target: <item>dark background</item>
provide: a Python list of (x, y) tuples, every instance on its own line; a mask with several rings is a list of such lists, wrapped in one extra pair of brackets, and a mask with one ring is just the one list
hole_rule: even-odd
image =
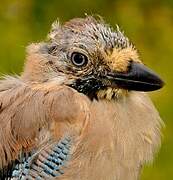
[(163, 140), (162, 147), (155, 159), (154, 163), (146, 166), (142, 175), (142, 180), (148, 180), (152, 179), (159, 180), (169, 180), (173, 179), (173, 114), (173, 42), (173, 0), (113, 0), (63, 0), (5, 0), (0, 2), (0, 69), (1, 75), (6, 74), (19, 74), (22, 70), (25, 57), (25, 48), (29, 43), (42, 41), (45, 39), (50, 28), (51, 23), (58, 18), (62, 22), (74, 17), (84, 17), (84, 13), (91, 14), (99, 14), (110, 24), (114, 27), (117, 23), (125, 33), (136, 45), (140, 52), (141, 57), (145, 63), (157, 72), (166, 81), (166, 86), (162, 90), (152, 93), (151, 96), (161, 115), (166, 125), (163, 131)]

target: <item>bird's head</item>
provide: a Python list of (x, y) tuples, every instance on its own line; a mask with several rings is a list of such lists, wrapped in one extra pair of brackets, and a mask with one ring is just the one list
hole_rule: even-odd
[[(43, 56), (45, 60), (45, 64), (39, 60), (40, 67), (46, 67), (45, 69), (38, 72), (35, 74), (43, 73), (50, 74), (45, 81), (54, 78), (65, 77), (63, 83), (77, 90), (78, 92), (83, 93), (91, 98), (104, 98), (109, 99), (116, 98), (125, 93), (126, 95), (130, 90), (141, 91), (151, 91), (159, 89), (163, 86), (163, 81), (151, 70), (146, 67), (140, 60), (136, 49), (126, 36), (122, 33), (118, 27), (114, 30), (101, 20), (97, 20), (94, 18), (89, 16), (85, 18), (79, 18), (73, 19), (67, 22), (62, 26), (57, 22), (52, 25), (52, 28), (49, 34), (49, 41), (40, 46), (39, 51)], [(38, 70), (33, 64), (31, 68), (36, 69), (37, 72)]]

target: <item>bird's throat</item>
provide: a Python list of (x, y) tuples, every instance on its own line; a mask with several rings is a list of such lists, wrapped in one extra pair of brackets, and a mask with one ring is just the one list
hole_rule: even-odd
[(127, 96), (128, 94), (128, 90), (121, 89), (109, 87), (108, 87), (104, 89), (102, 89), (96, 92), (97, 99), (105, 99), (110, 101), (111, 100), (116, 100)]

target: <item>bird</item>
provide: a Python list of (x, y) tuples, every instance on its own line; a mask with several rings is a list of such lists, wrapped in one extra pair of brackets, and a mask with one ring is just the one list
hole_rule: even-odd
[(88, 15), (82, 18), (74, 18), (62, 24), (57, 21), (53, 23), (50, 31), (46, 40), (42, 42), (30, 44), (26, 49), (26, 61), (21, 75), (11, 76), (8, 75), (0, 79), (0, 175), (1, 179), (34, 179), (41, 180), (48, 179), (71, 180), (136, 180), (140, 178), (142, 167), (147, 163), (152, 161), (161, 144), (161, 129), (164, 124), (157, 110), (146, 92), (158, 90), (164, 86), (164, 82), (154, 71), (149, 68), (142, 62), (138, 51), (135, 46), (121, 30), (118, 25), (114, 29), (101, 18)]

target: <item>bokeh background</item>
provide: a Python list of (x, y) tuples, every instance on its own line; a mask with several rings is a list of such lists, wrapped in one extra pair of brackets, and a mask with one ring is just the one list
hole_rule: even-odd
[(113, 26), (117, 24), (123, 29), (125, 33), (136, 45), (140, 52), (141, 57), (145, 63), (156, 71), (165, 80), (166, 85), (162, 90), (152, 93), (151, 96), (161, 115), (166, 125), (163, 131), (163, 142), (162, 147), (153, 164), (147, 165), (144, 169), (142, 175), (142, 180), (173, 180), (173, 97), (173, 18), (173, 0), (92, 0), (44, 0), (0, 0), (0, 74), (19, 74), (22, 70), (25, 57), (25, 48), (29, 43), (42, 41), (45, 39), (50, 28), (51, 23), (58, 18), (62, 23), (67, 20), (74, 17), (84, 17), (84, 13), (91, 14), (98, 14), (104, 17), (107, 22)]

